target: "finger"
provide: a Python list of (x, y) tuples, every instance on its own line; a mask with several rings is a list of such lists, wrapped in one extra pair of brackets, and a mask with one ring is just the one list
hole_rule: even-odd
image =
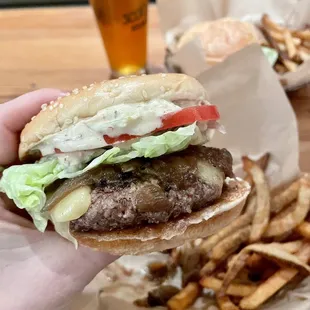
[(57, 89), (49, 89), (47, 88), (34, 91), (23, 95), (4, 104), (0, 105), (0, 118), (3, 125), (10, 131), (15, 133), (20, 132), (31, 119), (31, 117), (37, 114), (40, 110), (42, 104), (47, 103), (65, 94), (62, 91)]

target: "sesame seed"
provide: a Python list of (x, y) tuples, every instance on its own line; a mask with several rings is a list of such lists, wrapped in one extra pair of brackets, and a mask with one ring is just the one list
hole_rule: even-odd
[(136, 75), (130, 75), (131, 79), (132, 78), (136, 77)]
[(146, 74), (141, 74), (141, 76), (146, 76)]
[(72, 93), (76, 95), (80, 92), (79, 91), (77, 88), (73, 90)]
[(46, 109), (47, 105), (48, 104), (43, 104), (42, 106), (41, 104), (41, 109), (44, 110)]
[(93, 89), (93, 87), (91, 85), (87, 90), (89, 91)]
[(63, 104), (61, 104), (58, 106), (62, 109), (63, 108)]
[(113, 86), (118, 87), (120, 85), (117, 83)]
[(124, 79), (125, 77), (126, 76), (122, 76), (117, 79)]
[(86, 98), (84, 98), (84, 102), (87, 102), (89, 100)]
[(54, 105), (54, 101), (50, 101), (51, 106), (53, 103)]
[(32, 122), (36, 117), (37, 116), (33, 116), (31, 119)]
[(70, 118), (67, 119), (63, 122), (67, 125), (69, 125), (73, 123), (72, 119), (68, 119)]
[(87, 89), (87, 86), (83, 86), (82, 89), (85, 90)]
[(161, 75), (163, 78), (167, 76), (167, 74), (163, 73)]
[(56, 101), (54, 105), (53, 106), (55, 109), (58, 105), (60, 103)]
[(70, 96), (70, 92), (68, 92), (64, 95), (66, 96)]
[(142, 95), (144, 99), (147, 99), (148, 94), (147, 93), (145, 90), (142, 90)]
[(164, 86), (160, 86), (160, 90), (163, 92), (165, 92), (165, 90)]
[(53, 105), (49, 106), (49, 110), (53, 111), (51, 110), (53, 110), (53, 106), (51, 106)]
[(58, 101), (63, 97), (58, 97), (57, 100)]
[(93, 83), (89, 85), (89, 87), (93, 87), (95, 85)]

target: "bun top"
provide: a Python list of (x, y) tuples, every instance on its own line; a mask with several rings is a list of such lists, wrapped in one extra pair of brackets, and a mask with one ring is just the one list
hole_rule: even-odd
[(27, 124), (21, 134), (21, 142), (19, 146), (19, 156), (21, 160), (25, 159), (33, 147), (39, 143), (42, 139), (52, 134), (59, 132), (84, 119), (94, 116), (100, 111), (108, 107), (123, 104), (128, 104), (147, 103), (151, 100), (157, 98), (163, 99), (171, 101), (180, 106), (187, 104), (191, 101), (198, 105), (200, 100), (206, 103), (207, 97), (206, 92), (202, 85), (195, 79), (183, 74), (161, 74), (125, 77), (114, 80), (109, 80), (84, 86), (80, 89), (75, 89), (64, 97), (60, 97), (56, 100), (43, 105), (41, 110), (38, 115), (32, 118), (31, 122)]
[(177, 49), (179, 49), (195, 38), (198, 38), (204, 50), (207, 62), (211, 64), (217, 63), (223, 61), (228, 56), (250, 44), (259, 42), (259, 34), (254, 25), (230, 18), (225, 18), (201, 23), (195, 25), (182, 35), (177, 45)]

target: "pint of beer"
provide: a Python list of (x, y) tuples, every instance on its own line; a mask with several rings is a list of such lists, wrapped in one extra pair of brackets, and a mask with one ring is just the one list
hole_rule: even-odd
[(117, 77), (123, 75), (127, 75), (144, 73), (146, 65), (147, 28), (147, 12), (148, 0), (90, 0), (93, 7), (98, 24), (112, 70), (112, 76)]

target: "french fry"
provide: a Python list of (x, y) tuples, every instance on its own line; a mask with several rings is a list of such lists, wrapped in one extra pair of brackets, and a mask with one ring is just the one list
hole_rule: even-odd
[(216, 296), (216, 299), (218, 304), (220, 308), (220, 310), (238, 310), (239, 308), (232, 302), (228, 296)]
[(298, 49), (298, 51), (297, 51), (299, 56), (302, 60), (303, 61), (308, 61), (310, 58), (310, 50), (309, 50), (305, 47), (304, 46), (300, 46)]
[(257, 208), (253, 218), (252, 225), (251, 233), (249, 238), (250, 242), (255, 242), (259, 240), (263, 234), (266, 229), (268, 225), (270, 213), (270, 194), (266, 179), (264, 173), (260, 167), (247, 157), (242, 157), (244, 167), (248, 173), (252, 175), (256, 187), (257, 195)]
[[(269, 30), (269, 33), (272, 38), (276, 41), (278, 45), (280, 50), (287, 50), (287, 44), (286, 46), (282, 43), (286, 43), (286, 41), (285, 32), (289, 32), (290, 39), (289, 39), (292, 44), (294, 44), (294, 46), (298, 46), (301, 45), (302, 40), (300, 38), (292, 37), (291, 32), (288, 30), (284, 30), (283, 33), (276, 32), (271, 30)], [(284, 47), (286, 48), (283, 48)]]
[(299, 234), (307, 239), (310, 239), (310, 223), (308, 222), (304, 222), (300, 224), (296, 227), (296, 230)]
[(248, 257), (246, 261), (246, 265), (250, 268), (253, 269), (258, 269), (262, 267), (263, 259), (264, 258), (260, 255), (256, 253), (254, 253)]
[(290, 60), (286, 59), (284, 61), (283, 59), (283, 64), (284, 64), (288, 71), (293, 72), (295, 72), (297, 69), (297, 64), (294, 62)]
[(301, 261), (307, 263), (309, 261), (310, 257), (310, 243), (308, 242), (304, 242), (303, 246), (300, 249), (296, 255)]
[(189, 284), (178, 293), (171, 298), (167, 303), (168, 309), (173, 310), (182, 310), (186, 309), (194, 303), (198, 297), (200, 293), (200, 288), (198, 283), (190, 282)]
[(231, 255), (231, 256), (227, 258), (227, 267), (226, 265), (227, 269), (231, 268), (229, 267), (234, 264), (234, 260), (237, 258), (237, 254), (235, 254)]
[(286, 51), (287, 49), (286, 50), (286, 45), (282, 43), (278, 43), (279, 49), (282, 51)]
[(287, 72), (287, 71), (286, 67), (281, 64), (277, 63), (274, 67), (276, 71), (280, 74), (283, 74)]
[[(268, 165), (270, 157), (270, 153), (266, 153), (263, 155), (256, 161), (255, 162), (261, 169), (265, 171)], [(252, 186), (253, 186), (253, 179), (251, 174), (247, 173), (247, 174), (244, 179), (246, 181)], [(245, 167), (243, 167), (245, 171), (246, 171)]]
[(286, 206), (292, 202), (297, 198), (300, 186), (300, 180), (298, 180), (294, 182), (288, 187), (283, 191), (274, 197), (271, 202), (271, 212), (273, 213), (277, 213), (283, 209)]
[[(240, 303), (241, 309), (255, 309), (262, 304), (273, 295), (280, 289), (295, 277), (298, 273), (298, 269), (289, 267), (287, 268), (283, 268), (275, 273), (258, 287), (252, 294), (248, 296), (243, 298)], [(305, 243), (302, 247), (297, 254), (297, 256), (300, 260), (305, 262), (309, 260), (310, 256), (310, 243)]]
[(284, 40), (287, 48), (288, 54), (288, 55), (291, 59), (297, 54), (297, 50), (294, 44), (292, 35), (291, 34), (289, 30), (285, 30), (284, 33)]
[(216, 234), (211, 236), (204, 241), (202, 243), (200, 246), (201, 252), (206, 255), (208, 255), (208, 252), (218, 243), (223, 239), (236, 231), (241, 228), (251, 223), (252, 217), (250, 214), (244, 214), (235, 220), (230, 224), (222, 229), (217, 233)]
[(310, 30), (308, 29), (304, 29), (306, 30), (296, 30), (292, 32), (293, 36), (302, 39), (300, 40), (310, 41)]
[(179, 266), (181, 267), (182, 271), (182, 285), (185, 286), (190, 282), (194, 282), (198, 280), (199, 278), (199, 272), (202, 266), (201, 255), (200, 251), (199, 250), (197, 246), (196, 248), (195, 242), (188, 241), (190, 242), (187, 242), (179, 248), (180, 253), (179, 262)]
[(306, 255), (310, 254), (310, 243), (304, 243), (298, 252), (297, 257), (294, 255), (287, 252), (280, 247), (276, 247), (271, 244), (255, 244), (249, 245), (241, 250), (227, 271), (225, 277), (223, 281), (222, 287), (219, 293), (220, 294), (224, 295), (228, 287), (233, 280), (243, 268), (247, 264), (248, 258), (252, 252), (256, 253), (278, 263), (287, 264), (290, 266), (294, 266), (298, 269), (302, 270), (303, 272), (310, 273), (310, 267), (304, 263), (307, 259)]
[(222, 261), (227, 258), (230, 254), (234, 253), (240, 246), (240, 245), (248, 240), (250, 232), (251, 232), (251, 228), (250, 226), (246, 226), (246, 227), (240, 229), (228, 236), (217, 244), (213, 249), (211, 253), (210, 258), (215, 261)]
[(310, 178), (307, 174), (306, 176), (302, 177), (300, 181), (300, 187), (298, 195), (298, 199), (296, 204), (293, 210), (289, 213), (282, 217), (276, 218), (271, 220), (269, 224), (267, 229), (264, 234), (265, 237), (271, 237), (279, 235), (291, 230), (298, 226), (306, 217), (310, 207)]
[[(235, 296), (239, 296), (243, 297), (247, 296), (251, 294), (256, 290), (257, 286), (258, 285), (251, 284), (247, 284), (231, 283), (228, 287), (226, 293), (228, 295)], [(222, 286), (222, 281), (214, 277), (205, 277), (200, 280), (200, 285), (206, 288), (212, 289), (215, 293), (219, 292)]]
[(279, 247), (286, 251), (286, 252), (294, 254), (295, 253), (302, 247), (303, 243), (303, 241), (302, 240), (298, 240), (296, 241), (281, 243), (279, 243), (275, 242), (271, 243), (271, 245)]
[(257, 205), (257, 199), (256, 194), (255, 196), (254, 194), (249, 196), (246, 204), (245, 214), (250, 214), (248, 215), (252, 216), (256, 213), (255, 212)]
[(255, 309), (258, 307), (268, 299), (280, 289), (294, 277), (298, 272), (298, 270), (293, 268), (285, 268), (280, 270), (260, 285), (254, 293), (248, 296), (243, 298), (240, 303), (241, 309)]
[(268, 31), (271, 37), (276, 41), (278, 42), (276, 43), (283, 43), (285, 42), (284, 33), (285, 32), (279, 32), (268, 29)]
[(237, 275), (246, 264), (246, 262), (250, 254), (246, 252), (242, 252), (242, 250), (231, 262), (231, 263), (223, 281), (223, 283), (220, 291), (219, 294), (224, 295), (227, 290), (228, 286), (229, 286), (233, 279), (235, 279)]
[(307, 54), (310, 54), (310, 42), (309, 40), (309, 44), (308, 48), (306, 42), (303, 42), (303, 45), (302, 45), (298, 48), (302, 50)]
[(277, 24), (271, 20), (267, 14), (264, 14), (261, 21), (264, 26), (269, 29), (274, 31), (282, 33), (283, 32), (285, 28)]
[(218, 264), (218, 263), (212, 260), (211, 260), (207, 262), (200, 271), (200, 276), (203, 277), (201, 276), (206, 276), (212, 274), (215, 269), (217, 268)]
[(224, 272), (220, 272), (216, 274), (216, 278), (221, 279), (219, 280), (223, 280), (225, 276), (225, 273)]
[[(264, 14), (261, 20), (261, 30), (269, 46), (277, 51), (279, 56), (277, 61), (274, 67), (275, 71), (281, 74), (288, 72), (295, 72), (300, 64), (310, 59), (309, 53), (302, 48), (310, 48), (310, 30), (306, 28), (302, 30), (291, 30), (287, 28), (272, 21), (268, 15)], [(280, 81), (283, 86), (287, 86), (287, 80), (281, 79)]]

